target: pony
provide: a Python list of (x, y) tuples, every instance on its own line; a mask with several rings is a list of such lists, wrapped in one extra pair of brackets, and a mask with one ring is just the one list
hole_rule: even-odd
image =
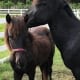
[(79, 45), (80, 41), (80, 22), (73, 13), (67, 2), (64, 0), (36, 0), (36, 3), (35, 0), (33, 0), (32, 3), (32, 5), (28, 12), (27, 12), (25, 17), (26, 17), (28, 21), (27, 20), (26, 26), (30, 27), (28, 28), (32, 27), (37, 26), (44, 24), (48, 23), (47, 24), (49, 25), (52, 36), (56, 45), (60, 51), (61, 53), (61, 55), (65, 65), (71, 70), (76, 80), (80, 80), (80, 60), (79, 62), (80, 56), (80, 43)]
[(5, 37), (6, 43), (8, 47), (11, 52), (10, 59), (10, 63), (14, 72), (14, 80), (22, 80), (23, 75), (24, 73), (28, 75), (29, 79), (30, 80), (34, 80), (35, 74), (35, 70), (37, 66), (39, 66), (42, 73), (42, 80), (52, 80), (51, 74), (52, 76), (52, 71), (53, 57), (55, 49), (55, 45), (52, 43), (54, 43), (52, 39), (50, 31), (44, 24), (43, 28), (42, 25), (37, 27), (35, 27), (28, 29), (27, 28), (25, 25), (26, 25), (26, 20), (22, 17), (24, 16), (18, 16), (14, 17), (16, 16), (11, 17), (8, 13), (6, 16), (6, 22)]

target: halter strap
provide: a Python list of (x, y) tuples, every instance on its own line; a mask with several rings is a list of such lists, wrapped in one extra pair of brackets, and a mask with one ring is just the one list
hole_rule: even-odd
[(22, 48), (19, 48), (11, 50), (14, 52), (19, 52), (20, 51), (25, 52), (26, 50)]

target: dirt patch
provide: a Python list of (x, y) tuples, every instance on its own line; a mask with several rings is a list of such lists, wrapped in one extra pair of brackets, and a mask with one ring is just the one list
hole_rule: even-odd
[[(71, 72), (69, 71), (53, 71), (52, 74), (52, 80), (75, 80)], [(39, 69), (36, 70), (35, 80), (42, 80), (41, 77), (41, 73)], [(28, 76), (24, 75), (23, 80), (28, 80)]]

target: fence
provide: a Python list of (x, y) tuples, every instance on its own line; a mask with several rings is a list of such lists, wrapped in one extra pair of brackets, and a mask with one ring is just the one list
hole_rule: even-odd
[(21, 15), (27, 11), (29, 9), (0, 9), (0, 15), (6, 15), (8, 13), (12, 15)]
[[(12, 15), (21, 15), (27, 11), (29, 9), (0, 9), (0, 15), (6, 15), (8, 13)], [(80, 9), (73, 9), (74, 14), (80, 19)]]
[[(29, 9), (0, 9), (0, 15), (6, 15), (8, 13), (12, 15), (21, 15), (27, 11)], [(73, 9), (74, 14), (80, 19), (80, 9)]]
[(76, 16), (76, 17), (80, 19), (80, 9), (73, 9), (73, 11)]

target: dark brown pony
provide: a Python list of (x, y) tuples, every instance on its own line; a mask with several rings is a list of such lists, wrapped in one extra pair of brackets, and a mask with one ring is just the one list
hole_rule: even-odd
[(28, 30), (25, 25), (26, 21), (25, 23), (26, 19), (25, 21), (22, 17), (18, 16), (20, 17), (12, 17), (9, 15), (7, 15), (6, 18), (7, 26), (6, 24), (5, 36), (6, 42), (9, 48), (12, 53), (11, 54), (10, 62), (12, 67), (14, 71), (14, 80), (21, 80), (24, 73), (25, 73), (29, 76), (29, 80), (34, 80), (35, 72), (36, 65), (37, 66), (39, 66), (41, 70), (42, 74), (42, 80), (52, 80), (51, 76), (52, 70), (53, 57), (54, 53), (54, 46), (53, 42), (49, 29), (46, 28), (46, 26), (42, 27), (42, 26), (31, 28)]

